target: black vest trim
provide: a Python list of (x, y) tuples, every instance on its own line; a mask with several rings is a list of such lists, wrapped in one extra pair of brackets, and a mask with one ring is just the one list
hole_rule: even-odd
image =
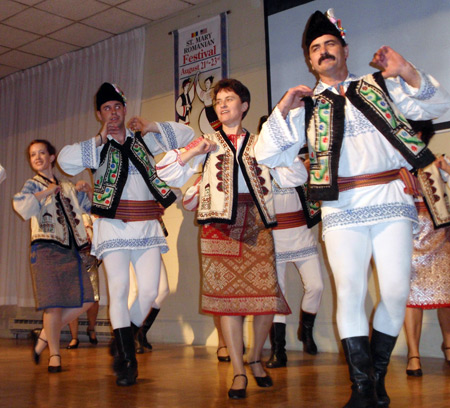
[[(176, 199), (176, 195), (167, 187), (167, 194), (163, 197), (158, 190), (153, 186), (152, 182), (158, 178), (154, 166), (150, 164), (154, 171), (154, 175), (150, 178), (143, 163), (132, 153), (131, 149), (136, 139), (139, 143), (140, 147), (144, 148), (149, 157), (153, 158), (153, 156), (144, 142), (141, 136), (140, 132), (136, 132), (134, 138), (128, 137), (123, 145), (112, 139), (108, 140), (101, 151), (100, 156), (100, 164), (99, 169), (103, 165), (105, 160), (110, 160), (109, 150), (113, 148), (117, 150), (121, 156), (119, 162), (118, 176), (113, 195), (111, 198), (111, 204), (107, 209), (96, 205), (94, 199), (91, 208), (91, 213), (105, 218), (114, 218), (128, 177), (129, 166), (128, 159), (133, 163), (143, 178), (150, 191), (158, 202), (166, 208), (170, 206)], [(98, 168), (97, 170), (92, 170), (94, 179), (94, 186)], [(107, 177), (107, 173), (102, 176)]]
[[(415, 154), (405, 147), (395, 134), (391, 126), (388, 125), (385, 119), (381, 117), (377, 111), (360, 96), (359, 89), (363, 86), (372, 86), (361, 79), (360, 81), (351, 82), (346, 93), (348, 99), (370, 122), (380, 133), (384, 135), (389, 142), (399, 151), (409, 164), (416, 168), (422, 168), (433, 162), (435, 158), (434, 154), (427, 148), (425, 148), (417, 154)], [(386, 103), (394, 104), (389, 94), (383, 77), (381, 72), (377, 72), (372, 75), (375, 81), (385, 93), (386, 97)], [(397, 131), (403, 130), (411, 136), (415, 136), (415, 133), (406, 119), (397, 115), (395, 116), (398, 121)]]
[[(327, 89), (317, 96), (314, 108), (310, 103), (305, 104), (306, 112), (306, 117), (308, 117), (308, 126), (304, 126), (307, 132), (313, 114), (318, 114), (315, 106), (319, 103), (319, 99), (323, 98), (331, 102), (331, 121), (330, 148), (324, 151), (320, 151), (319, 141), (316, 137), (315, 146), (311, 146), (308, 137), (308, 150), (314, 152), (313, 158), (310, 154), (310, 175), (315, 171), (320, 171), (319, 160), (322, 158), (328, 161), (330, 172), (330, 179), (328, 184), (322, 186), (318, 185), (311, 186), (310, 191), (309, 199), (313, 201), (336, 199), (339, 193), (337, 181), (340, 152), (344, 135), (345, 117), (345, 99), (342, 95), (337, 95)], [(318, 129), (315, 129), (315, 134), (318, 135)], [(308, 112), (311, 108), (313, 112)], [(318, 120), (313, 121), (317, 124)]]
[[(250, 178), (247, 172), (247, 168), (243, 161), (242, 157), (244, 153), (250, 138), (250, 134), (247, 130), (244, 141), (241, 148), (240, 153), (237, 158), (237, 160), (242, 170), (243, 175), (250, 193), (262, 220), (266, 228), (271, 228), (276, 226), (278, 222), (267, 222), (265, 218), (264, 214), (256, 197), (251, 183)], [(255, 169), (260, 167), (257, 162), (253, 157)], [(258, 177), (255, 173), (254, 177)], [(269, 179), (267, 182), (271, 182)]]
[(318, 224), (321, 220), (321, 213), (320, 208), (312, 208), (315, 206), (319, 207), (321, 203), (317, 202), (312, 202), (307, 199), (307, 184), (296, 187), (296, 191), (298, 195), (301, 202), (305, 217), (308, 228), (311, 228)]

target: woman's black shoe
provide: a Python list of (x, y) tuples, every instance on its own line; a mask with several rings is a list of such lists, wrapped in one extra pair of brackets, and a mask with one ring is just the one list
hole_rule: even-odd
[[(51, 373), (58, 373), (62, 371), (61, 364), (57, 365), (59, 366), (48, 366), (48, 372)], [(49, 362), (52, 357), (59, 357), (60, 362), (61, 360), (61, 356), (58, 354), (54, 354), (49, 357)]]
[[(421, 368), (417, 369), (413, 369), (413, 370), (408, 369), (406, 370), (406, 374), (409, 376), (416, 377), (420, 377), (424, 374), (423, 373)], [(420, 357), (418, 356), (413, 356), (408, 358), (408, 361), (412, 359), (419, 359), (419, 365), (420, 363)]]
[(31, 336), (33, 340), (33, 344), (32, 355), (33, 360), (36, 365), (39, 364), (40, 360), (40, 356), (41, 355), (36, 352), (36, 347), (39, 340), (43, 341), (43, 342), (47, 343), (47, 341), (41, 338), (40, 337), (41, 329), (35, 329), (31, 331)]
[(247, 376), (244, 374), (236, 374), (233, 379), (233, 383), (236, 378), (240, 376), (245, 377), (246, 383), (244, 388), (240, 389), (231, 389), (228, 391), (228, 395), (230, 399), (242, 399), (246, 398), (246, 389), (248, 382)]
[(72, 342), (72, 340), (66, 348), (69, 349), (77, 349), (79, 345), (79, 339), (71, 339), (75, 341), (75, 343), (73, 344), (71, 344)]
[[(266, 376), (262, 377), (258, 377), (254, 375), (254, 377), (259, 387), (269, 387), (273, 386), (273, 382), (270, 376), (266, 373)], [(249, 362), (249, 365), (257, 364), (261, 364), (261, 361), (259, 360), (257, 361)]]
[(227, 346), (222, 346), (218, 348), (216, 352), (218, 361), (221, 362), (230, 362), (231, 360), (229, 355), (227, 356), (218, 356), (219, 350), (223, 349), (227, 349)]
[(97, 345), (98, 343), (98, 339), (96, 338), (95, 329), (91, 329), (87, 328), (87, 333), (89, 340), (90, 343), (94, 345)]

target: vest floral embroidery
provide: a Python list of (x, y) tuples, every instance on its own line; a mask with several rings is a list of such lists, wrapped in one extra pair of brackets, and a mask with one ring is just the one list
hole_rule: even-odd
[(345, 97), (349, 100), (368, 120), (404, 157), (414, 168), (421, 168), (434, 161), (434, 155), (415, 134), (407, 120), (392, 101), (381, 73), (377, 72), (350, 83), (345, 96), (337, 95), (327, 90), (313, 98), (306, 98), (305, 102), (306, 116), (306, 134), (308, 141), (310, 164), (310, 200), (337, 200), (339, 195), (337, 181), (340, 152), (344, 135), (345, 115)]
[(155, 168), (155, 162), (153, 156), (145, 144), (139, 132), (133, 137), (126, 138), (125, 144), (121, 145), (112, 139), (107, 142), (100, 153), (100, 165), (98, 169), (93, 171), (94, 185), (94, 192), (92, 209), (92, 213), (107, 218), (114, 218), (128, 175), (128, 170), (129, 166), (128, 159), (132, 162), (142, 176), (153, 197), (166, 208), (172, 204), (176, 199), (175, 195), (163, 180), (158, 177)]

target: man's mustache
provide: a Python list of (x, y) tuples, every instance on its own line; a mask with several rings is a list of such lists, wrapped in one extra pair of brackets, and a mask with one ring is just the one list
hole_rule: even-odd
[(334, 59), (336, 58), (332, 55), (328, 53), (326, 53), (320, 56), (322, 57), (319, 58), (318, 65), (319, 65), (326, 59), (336, 60)]

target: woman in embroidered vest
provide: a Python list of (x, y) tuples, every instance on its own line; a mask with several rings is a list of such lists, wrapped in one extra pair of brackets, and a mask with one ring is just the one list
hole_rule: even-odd
[(47, 140), (35, 140), (30, 143), (28, 150), (30, 164), (36, 175), (27, 181), (21, 191), (14, 196), (13, 205), (16, 212), (26, 220), (31, 219), (31, 269), (37, 309), (43, 311), (43, 328), (40, 332), (34, 332), (33, 359), (37, 365), (43, 350), (48, 345), (50, 354), (48, 368), (49, 373), (61, 372), (60, 341), (60, 332), (63, 327), (89, 308), (94, 303), (94, 294), (87, 269), (96, 260), (83, 252), (88, 251), (89, 241), (83, 222), (82, 214), (90, 211), (91, 203), (90, 199), (91, 187), (84, 181), (77, 182), (76, 186), (67, 181), (58, 180), (55, 176), (53, 169), (56, 157), (55, 149)]
[[(450, 365), (450, 275), (448, 271), (450, 263), (450, 226), (435, 229), (429, 212), (422, 196), (416, 196), (415, 201), (419, 219), (419, 230), (414, 236), (413, 259), (411, 277), (411, 289), (408, 300), (405, 317), (405, 330), (408, 347), (408, 359), (406, 372), (408, 376), (422, 377), (419, 348), (422, 326), (423, 310), (437, 309), (437, 314), (443, 337), (442, 349), (446, 360)], [(410, 121), (413, 128), (424, 142), (428, 145), (429, 141), (434, 134), (433, 126), (431, 121)], [(435, 160), (435, 165), (441, 169), (441, 178), (450, 185), (450, 165), (447, 158), (442, 156)]]
[(214, 86), (214, 101), (216, 113), (222, 125), (222, 130), (197, 139), (184, 149), (170, 151), (157, 166), (158, 175), (170, 185), (182, 186), (197, 170), (203, 164), (202, 180), (199, 184), (199, 205), (197, 211), (197, 220), (201, 227), (202, 280), (201, 307), (203, 312), (221, 316), (221, 326), (232, 362), (234, 374), (233, 383), (228, 393), (230, 399), (246, 398), (247, 379), (243, 362), (243, 323), (245, 315), (253, 315), (254, 345), (249, 354), (249, 364), (259, 387), (272, 387), (272, 381), (263, 368), (260, 361), (262, 348), (266, 339), (275, 313), (289, 314), (290, 310), (279, 288), (276, 277), (273, 242), (270, 227), (276, 225), (269, 169), (264, 166), (259, 166), (254, 159), (253, 148), (258, 137), (242, 128), (242, 120), (248, 111), (250, 103), (250, 93), (242, 83), (233, 79), (223, 79)]

